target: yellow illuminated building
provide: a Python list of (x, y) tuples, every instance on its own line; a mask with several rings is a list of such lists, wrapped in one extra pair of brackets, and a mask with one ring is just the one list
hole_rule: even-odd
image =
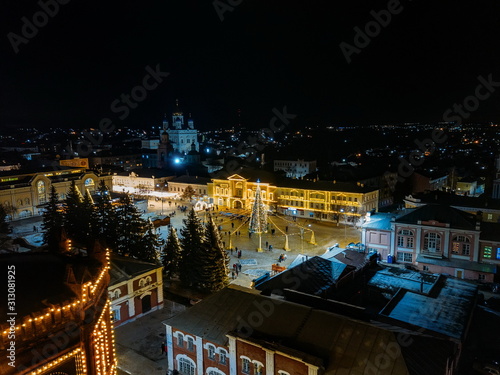
[(213, 179), (208, 185), (209, 196), (213, 198), (213, 203), (221, 208), (242, 209), (250, 210), (254, 200), (256, 187), (259, 183), (262, 193), (262, 199), (269, 209), (281, 214), (306, 218), (331, 221), (352, 221), (359, 218), (369, 212), (378, 210), (379, 190), (375, 188), (367, 187), (362, 184), (338, 183), (334, 181), (326, 181), (286, 180), (272, 184), (265, 181), (258, 183), (256, 178), (250, 177), (246, 178), (239, 174), (235, 174), (225, 179)]

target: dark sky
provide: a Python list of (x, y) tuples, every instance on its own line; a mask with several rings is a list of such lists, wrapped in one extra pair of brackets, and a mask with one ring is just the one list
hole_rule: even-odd
[[(60, 6), (58, 11), (26, 44), (20, 43), (17, 55), (8, 38), (9, 32), (22, 36), (23, 16), (30, 20), (41, 8), (36, 1), (5, 0), (0, 18), (1, 40), (0, 79), (0, 126), (26, 126), (97, 127), (101, 118), (108, 117), (120, 125), (148, 127), (160, 123), (164, 112), (170, 113), (178, 97), (185, 112), (191, 112), (197, 126), (203, 129), (233, 126), (236, 122), (236, 109), (241, 108), (244, 122), (251, 127), (265, 127), (273, 116), (272, 108), (287, 106), (289, 112), (297, 114), (302, 124), (352, 124), (423, 121), (441, 122), (444, 110), (474, 94), (479, 75), (500, 81), (500, 3), (494, 0), (464, 1), (401, 1), (400, 9), (360, 53), (351, 55), (352, 61), (349, 65), (338, 46), (342, 41), (354, 45), (355, 26), (362, 28), (374, 18), (369, 12), (386, 10), (391, 2), (383, 1), (304, 1), (275, 1), (243, 0), (220, 20), (212, 1), (190, 0), (147, 1), (109, 0), (104, 1), (74, 0)], [(146, 73), (145, 67), (158, 65), (171, 74), (122, 120), (110, 108), (111, 103), (141, 83)], [(471, 116), (472, 121), (496, 121), (500, 118), (499, 94), (496, 90)], [(221, 4), (238, 3), (238, 0), (220, 0)]]

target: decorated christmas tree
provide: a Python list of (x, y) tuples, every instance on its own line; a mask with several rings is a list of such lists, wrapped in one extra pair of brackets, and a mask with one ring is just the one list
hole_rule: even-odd
[(259, 236), (259, 244), (258, 251), (262, 251), (261, 240), (261, 233), (267, 231), (267, 209), (265, 205), (262, 200), (260, 187), (258, 179), (257, 181), (258, 185), (255, 194), (255, 198), (251, 214), (249, 227), (249, 231), (253, 233), (257, 233)]
[(145, 231), (142, 238), (141, 242), (141, 246), (137, 247), (133, 249), (135, 251), (131, 255), (137, 259), (142, 260), (148, 262), (160, 264), (160, 255), (159, 248), (163, 245), (163, 241), (157, 233), (151, 220), (150, 219), (145, 222)]

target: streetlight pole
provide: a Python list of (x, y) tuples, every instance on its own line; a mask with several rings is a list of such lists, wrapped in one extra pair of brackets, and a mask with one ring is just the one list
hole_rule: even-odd
[(344, 239), (347, 243), (347, 236), (346, 231), (347, 227), (346, 218), (346, 214), (343, 208), (342, 210), (341, 208), (340, 212), (344, 214)]

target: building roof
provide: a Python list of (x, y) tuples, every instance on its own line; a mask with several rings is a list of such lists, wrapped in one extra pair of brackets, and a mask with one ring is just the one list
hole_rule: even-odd
[(116, 254), (111, 254), (110, 269), (109, 271), (110, 275), (110, 286), (115, 285), (124, 281), (132, 279), (142, 274), (150, 272), (154, 270), (163, 267), (156, 264), (142, 261), (133, 258), (121, 256)]
[(481, 227), (480, 240), (499, 241), (500, 241), (500, 223), (485, 222), (481, 222)]
[(444, 267), (449, 267), (470, 270), (485, 273), (497, 273), (497, 269), (496, 265), (492, 264), (473, 262), (468, 260), (454, 259), (444, 259), (429, 257), (419, 254), (417, 257), (416, 261), (420, 263), (436, 265)]
[[(48, 252), (34, 253), (26, 253), (4, 254), (0, 255), (0, 264), (6, 275), (8, 266), (15, 266), (15, 289), (17, 297), (15, 301), (16, 311), (19, 317), (48, 308), (52, 304), (58, 304), (78, 297), (71, 288), (71, 283), (82, 284), (95, 278), (102, 266), (97, 260), (87, 257), (56, 255)], [(0, 293), (1, 301), (7, 301), (7, 289), (5, 286)], [(1, 303), (0, 312), (5, 316), (8, 303)]]
[(190, 184), (203, 185), (207, 185), (210, 181), (211, 183), (211, 179), (207, 177), (196, 176), (186, 175), (181, 175), (183, 176), (176, 177), (170, 180), (169, 183), (179, 183)]
[(117, 175), (122, 176), (128, 176), (132, 173), (136, 173), (137, 177), (148, 178), (160, 178), (165, 177), (172, 176), (172, 172), (171, 174), (170, 171), (164, 169), (156, 168), (141, 168), (139, 169), (134, 169), (130, 171), (117, 172)]
[(377, 272), (370, 280), (367, 284), (371, 287), (375, 287), (381, 290), (389, 292), (390, 294), (394, 294), (401, 288), (412, 291), (428, 294), (436, 284), (439, 276), (428, 274), (415, 272), (410, 270), (392, 267), (389, 267)]
[(398, 223), (419, 225), (423, 222), (430, 221), (436, 221), (440, 223), (447, 223), (451, 228), (471, 230), (476, 230), (476, 223), (477, 221), (475, 215), (470, 214), (446, 205), (440, 204), (430, 204), (418, 208), (411, 212), (400, 217), (395, 220)]
[[(376, 322), (372, 323), (355, 320), (349, 317), (274, 298), (259, 295), (256, 291), (238, 286), (232, 285), (205, 299), (184, 312), (165, 321), (163, 323), (216, 344), (228, 346), (227, 334), (237, 336), (266, 347), (281, 351), (323, 367), (325, 375), (385, 374), (390, 375), (423, 375), (443, 373), (446, 366), (446, 361), (452, 354), (452, 346), (450, 342), (431, 337), (417, 337), (418, 333), (409, 331), (402, 328)], [(397, 333), (409, 333), (419, 344), (417, 353), (414, 347), (405, 348), (397, 339)], [(252, 318), (257, 311), (262, 317), (257, 324), (252, 324)], [(385, 360), (380, 360), (381, 354)], [(390, 351), (390, 355), (383, 356)]]
[(397, 216), (391, 213), (384, 213), (378, 212), (366, 217), (366, 221), (362, 225), (361, 227), (367, 229), (372, 229), (390, 231), (391, 229), (391, 220)]
[(460, 341), (464, 339), (468, 326), (469, 321), (475, 305), (475, 299), (477, 292), (477, 286), (471, 283), (457, 279), (443, 276), (438, 278), (436, 285), (432, 289), (432, 294), (428, 295), (401, 288), (380, 313), (380, 315), (414, 326), (426, 329)]
[(332, 286), (343, 276), (354, 267), (349, 267), (345, 264), (320, 257), (315, 256), (270, 278), (257, 286), (256, 289), (264, 291), (276, 291), (277, 294), (282, 294), (283, 289), (290, 289), (313, 295), (325, 295)]
[(500, 199), (492, 199), (485, 195), (479, 197), (461, 196), (441, 191), (432, 191), (434, 192), (412, 194), (404, 199), (411, 204), (424, 204), (435, 203), (446, 204), (455, 207), (466, 207), (479, 210), (484, 209), (500, 209)]

